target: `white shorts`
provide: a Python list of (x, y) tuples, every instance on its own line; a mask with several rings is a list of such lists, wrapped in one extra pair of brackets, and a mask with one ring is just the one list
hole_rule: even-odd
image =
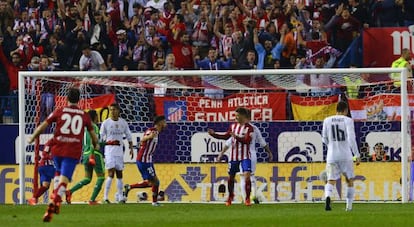
[(354, 165), (353, 161), (338, 161), (340, 162), (330, 163), (326, 163), (327, 180), (339, 180), (342, 173), (347, 179), (351, 179), (355, 177), (354, 172)]
[(123, 170), (124, 168), (124, 163), (123, 156), (116, 156), (106, 155), (105, 158), (105, 169), (111, 169), (115, 168), (117, 170)]

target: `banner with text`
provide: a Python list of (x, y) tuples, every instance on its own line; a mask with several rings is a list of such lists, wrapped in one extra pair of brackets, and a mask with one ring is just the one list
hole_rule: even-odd
[[(278, 164), (270, 163), (257, 165), (256, 175), (257, 183), (257, 197), (263, 202), (296, 201), (321, 201), (324, 194), (324, 182), (319, 179), (320, 172), (325, 169), (325, 163), (288, 163)], [(155, 170), (160, 180), (160, 190), (165, 191), (166, 201), (177, 202), (224, 202), (228, 196), (218, 192), (218, 188), (222, 181), (227, 182), (227, 164), (222, 163), (218, 164), (155, 164)], [(356, 179), (354, 183), (355, 191), (355, 200), (386, 201), (397, 201), (401, 196), (400, 174), (401, 170), (401, 164), (397, 162), (389, 162), (385, 163), (363, 163), (355, 169)], [(17, 165), (2, 165), (0, 169), (0, 204), (14, 204), (19, 202), (19, 177)], [(90, 198), (97, 178), (93, 178), (91, 183), (73, 194), (72, 201), (86, 203)], [(140, 181), (141, 177), (135, 164), (126, 164), (125, 169), (124, 182), (130, 184)], [(346, 196), (346, 184), (344, 179), (338, 180), (333, 194), (334, 200), (344, 200)], [(135, 189), (129, 193), (128, 202), (137, 202), (137, 193), (146, 191), (151, 196), (151, 188), (147, 189)], [(74, 174), (72, 185), (84, 178), (84, 168), (78, 164)], [(26, 188), (25, 198), (31, 198), (33, 177), (27, 177), (25, 180)], [(235, 200), (241, 203), (240, 188), (236, 182), (235, 191)], [(26, 166), (26, 177), (33, 176), (33, 166)], [(46, 205), (49, 201), (49, 197), (47, 194), (38, 200)], [(115, 191), (110, 193), (109, 200), (114, 201)], [(103, 188), (96, 200), (102, 201)], [(112, 188), (116, 188), (116, 182), (113, 182)]]
[(286, 93), (241, 93), (239, 94), (234, 94), (222, 99), (213, 99), (206, 97), (160, 97), (154, 97), (155, 101), (155, 109), (157, 115), (165, 115), (169, 121), (174, 122), (184, 121), (211, 122), (218, 122), (231, 121), (235, 120), (235, 114), (234, 110), (238, 107), (246, 107), (252, 111), (252, 120), (259, 121), (286, 120)]
[[(364, 67), (390, 67), (392, 62), (401, 56), (402, 49), (407, 48), (411, 50), (411, 53), (414, 53), (414, 36), (410, 34), (407, 27), (385, 27), (383, 28), (370, 28), (364, 29), (363, 34), (363, 63)], [(380, 51), (380, 54), (377, 52)]]

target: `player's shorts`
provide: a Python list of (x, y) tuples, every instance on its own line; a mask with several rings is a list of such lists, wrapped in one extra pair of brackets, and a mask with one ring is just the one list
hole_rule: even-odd
[(354, 172), (354, 164), (352, 160), (348, 161), (342, 161), (331, 163), (326, 163), (327, 180), (339, 180), (342, 173), (347, 179), (351, 179), (355, 177)]
[(228, 171), (229, 175), (234, 175), (240, 171), (240, 166), (243, 173), (244, 172), (251, 172), (251, 160), (249, 159), (243, 159), (245, 160), (237, 161), (230, 161), (229, 164)]
[(79, 160), (74, 158), (64, 157), (55, 156), (53, 159), (54, 159), (55, 168), (56, 172), (61, 173), (59, 174), (66, 177), (70, 180), (68, 181), (71, 181), (73, 173), (77, 164), (78, 164)]
[(40, 183), (47, 182), (51, 182), (55, 175), (55, 167), (52, 165), (45, 165), (47, 166), (42, 166), (38, 168), (38, 172), (40, 176)]
[(111, 169), (115, 168), (115, 169), (120, 171), (124, 169), (124, 160), (123, 156), (116, 156), (106, 155), (105, 158), (105, 169)]
[(136, 163), (139, 170), (142, 176), (143, 180), (152, 180), (156, 175), (155, 170), (153, 164), (154, 163), (148, 163), (137, 161)]
[(95, 158), (95, 162), (96, 162), (95, 166), (90, 166), (89, 163), (90, 152), (87, 152), (83, 154), (82, 159), (82, 163), (86, 172), (92, 171), (92, 169), (96, 171), (95, 172), (96, 174), (100, 174), (105, 172), (105, 167), (103, 155), (99, 152), (94, 152)]
[[(250, 159), (251, 161), (251, 174), (254, 175), (255, 173), (257, 161), (257, 157), (255, 153), (254, 155), (252, 154)], [(240, 170), (239, 174), (243, 174), (243, 171), (241, 171)], [(240, 163), (240, 168), (241, 170), (243, 169)]]

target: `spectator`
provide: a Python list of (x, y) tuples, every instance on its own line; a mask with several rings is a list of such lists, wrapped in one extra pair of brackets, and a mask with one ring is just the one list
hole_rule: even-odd
[(397, 0), (380, 0), (382, 1), (377, 1), (373, 4), (372, 9), (374, 16), (373, 20), (375, 21), (374, 24), (379, 27), (396, 27), (402, 25), (402, 17), (403, 13), (401, 4), (397, 4)]
[(55, 67), (62, 70), (62, 66), (65, 65), (65, 58), (64, 60), (65, 52), (65, 48), (63, 42), (64, 41), (58, 41), (57, 36), (58, 35), (52, 34), (48, 37), (48, 41), (49, 42), (45, 43), (44, 51), (44, 55), (52, 57), (52, 62)]
[(198, 20), (195, 22), (194, 26), (194, 30), (192, 35), (193, 45), (195, 47), (198, 49), (198, 54), (202, 57), (206, 56), (209, 51), (211, 35), (213, 30), (213, 27), (208, 18), (208, 12), (204, 11), (202, 11), (199, 16)]
[(105, 60), (108, 60), (108, 56), (109, 56), (113, 53), (111, 53), (113, 46), (110, 39), (108, 35), (108, 32), (107, 25), (104, 20), (103, 11), (98, 11), (93, 13), (93, 16), (91, 22), (91, 26), (92, 28), (90, 34), (91, 39), (90, 40), (90, 44), (93, 48), (93, 49), (98, 51), (102, 56)]
[(154, 36), (152, 45), (150, 48), (149, 53), (151, 57), (150, 58), (150, 64), (152, 64), (152, 68), (156, 70), (161, 70), (165, 62), (166, 53), (163, 46), (160, 38), (159, 37), (155, 37)]
[(133, 46), (134, 44), (128, 40), (126, 30), (122, 29), (119, 29), (116, 33), (116, 42), (114, 43), (113, 60), (113, 64), (112, 68), (118, 70), (123, 70), (125, 66), (127, 67), (131, 67), (132, 59), (132, 54)]
[(189, 34), (185, 33), (180, 30), (176, 30), (176, 32), (174, 36), (171, 32), (168, 34), (167, 38), (171, 46), (173, 55), (174, 55), (176, 60), (174, 65), (178, 68), (183, 69), (194, 69), (194, 64), (192, 47), (190, 43), (190, 38)]
[(373, 162), (384, 161), (390, 161), (390, 157), (385, 152), (383, 143), (379, 142), (380, 143), (376, 143), (374, 147), (374, 151), (372, 155), (371, 156), (369, 161)]
[(285, 31), (285, 33), (283, 43), (284, 47), (280, 61), (282, 67), (285, 68), (293, 68), (294, 66), (290, 61), (291, 54), (292, 55), (296, 55), (296, 51), (297, 51), (296, 47), (296, 43), (293, 31), (292, 32), (293, 26), (291, 23), (287, 23), (282, 26), (282, 29), (286, 30)]
[(132, 58), (133, 63), (131, 64), (135, 65), (139, 65), (137, 64), (142, 61), (145, 62), (148, 60), (149, 52), (149, 46), (146, 41), (144, 35), (143, 35), (145, 33), (140, 33), (142, 34), (138, 39), (137, 43), (136, 44), (133, 49), (133, 60)]
[[(226, 55), (227, 59), (226, 61), (225, 61), (217, 59), (217, 53), (216, 49), (212, 48), (210, 48), (208, 52), (208, 56), (204, 59), (200, 61), (200, 55), (196, 56), (196, 67), (197, 69), (206, 70), (217, 70), (230, 69), (232, 61), (231, 57)], [(205, 88), (204, 92), (207, 97), (212, 98), (223, 98), (224, 94), (223, 95), (223, 90), (214, 88), (218, 85), (219, 81), (217, 81), (218, 77), (216, 76), (206, 76), (204, 77), (203, 78), (203, 84)]]
[(82, 71), (103, 71), (107, 70), (104, 60), (101, 55), (98, 51), (92, 50), (88, 44), (84, 44), (82, 48), (82, 55), (79, 61), (79, 69)]
[(11, 63), (8, 59), (5, 54), (3, 50), (3, 39), (0, 39), (0, 61), (3, 65), (6, 71), (9, 78), (10, 84), (9, 92), (11, 107), (12, 114), (13, 118), (13, 122), (16, 123), (18, 122), (18, 110), (17, 101), (18, 81), (18, 72), (26, 69), (26, 65), (23, 65), (21, 57), (19, 53), (15, 52), (11, 54)]
[(345, 52), (346, 50), (353, 40), (353, 39), (359, 35), (360, 22), (350, 15), (349, 9), (345, 7), (342, 3), (336, 10), (335, 14), (327, 24), (325, 25), (324, 30), (329, 31), (335, 29), (336, 31), (336, 38), (334, 47), (340, 50), (341, 52)]
[(350, 14), (356, 19), (357, 19), (364, 28), (368, 28), (371, 22), (370, 23), (370, 18), (368, 12), (368, 10), (365, 5), (360, 3), (360, 0), (348, 0), (350, 9)]
[(404, 26), (407, 26), (414, 25), (414, 1), (406, 0), (404, 0), (403, 2), (404, 14), (403, 12), (404, 18)]

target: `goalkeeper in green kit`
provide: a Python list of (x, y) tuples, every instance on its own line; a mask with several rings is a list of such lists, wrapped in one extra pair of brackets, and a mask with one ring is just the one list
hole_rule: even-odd
[[(95, 200), (100, 191), (104, 182), (105, 178), (104, 159), (102, 153), (94, 150), (89, 132), (85, 132), (83, 143), (83, 148), (82, 163), (85, 168), (85, 178), (83, 179), (70, 189), (71, 190), (66, 191), (66, 201), (69, 205), (71, 202), (71, 197), (74, 192), (80, 189), (84, 186), (89, 184), (92, 179), (93, 170), (95, 170), (97, 176), (97, 180), (90, 200), (89, 201), (89, 205), (95, 205), (100, 204)], [(87, 113), (89, 113), (95, 133), (99, 136), (99, 128), (96, 124), (98, 120), (98, 116), (96, 110), (91, 110)]]

